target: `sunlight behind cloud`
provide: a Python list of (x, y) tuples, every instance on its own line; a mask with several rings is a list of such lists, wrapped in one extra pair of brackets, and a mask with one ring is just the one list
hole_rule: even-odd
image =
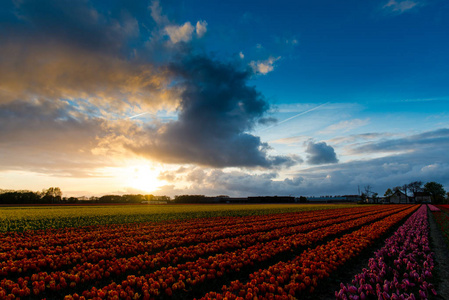
[(133, 161), (129, 162), (123, 167), (115, 168), (113, 171), (111, 170), (112, 175), (117, 178), (117, 182), (118, 181), (122, 188), (136, 190), (136, 192), (148, 193), (152, 193), (158, 190), (162, 186), (166, 184), (166, 181), (158, 179), (161, 170), (157, 167), (147, 161), (143, 160), (144, 161)]

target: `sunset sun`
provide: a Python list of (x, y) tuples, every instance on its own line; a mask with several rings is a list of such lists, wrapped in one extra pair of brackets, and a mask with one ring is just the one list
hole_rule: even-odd
[(153, 167), (149, 165), (134, 165), (126, 168), (126, 170), (123, 175), (126, 176), (126, 186), (149, 193), (154, 191), (164, 184), (164, 182), (158, 179), (159, 173), (160, 171)]

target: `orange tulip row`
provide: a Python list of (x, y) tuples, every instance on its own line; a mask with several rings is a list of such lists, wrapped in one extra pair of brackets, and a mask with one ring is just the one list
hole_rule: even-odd
[[(14, 232), (0, 233), (0, 259), (14, 259), (14, 255), (20, 259), (25, 257), (21, 251), (25, 250), (32, 253), (32, 250), (45, 250), (52, 254), (52, 251), (60, 252), (64, 246), (92, 241), (96, 242), (123, 237), (123, 231), (127, 231), (127, 236), (140, 240), (148, 240), (147, 236), (150, 234), (152, 239), (164, 237), (174, 236), (195, 230), (199, 232), (205, 232), (227, 226), (236, 226), (253, 223), (268, 222), (279, 219), (279, 215), (267, 215), (263, 216), (256, 216), (245, 218), (225, 217), (194, 219), (164, 223), (146, 223), (124, 224), (115, 224), (96, 226), (89, 226), (74, 228), (52, 229), (20, 232)], [(284, 215), (294, 215), (294, 213)]]
[[(220, 221), (217, 226), (198, 229), (194, 228), (187, 232), (185, 228), (181, 229), (172, 228), (172, 232), (165, 234), (169, 237), (163, 237), (163, 233), (149, 234), (144, 231), (139, 233), (126, 231), (126, 235), (118, 238), (114, 234), (107, 240), (91, 241), (83, 243), (75, 243), (57, 248), (61, 251), (56, 254), (52, 250), (42, 247), (26, 254), (34, 254), (29, 258), (24, 258), (17, 260), (2, 258), (0, 265), (0, 276), (9, 276), (22, 273), (39, 272), (43, 269), (60, 270), (66, 266), (88, 263), (97, 263), (102, 260), (129, 256), (147, 252), (151, 253), (157, 250), (180, 246), (186, 244), (202, 242), (209, 242), (217, 239), (230, 237), (255, 232), (268, 231), (289, 226), (294, 226), (327, 218), (333, 218), (338, 211), (330, 211), (326, 213), (320, 213), (315, 215), (306, 213), (299, 219), (297, 214), (285, 215), (282, 220), (272, 218), (248, 217), (249, 221), (255, 219), (259, 222), (238, 222), (227, 226)], [(106, 229), (102, 237), (109, 237)], [(26, 253), (27, 251), (20, 250), (16, 252)], [(345, 214), (352, 214), (348, 209)], [(140, 237), (145, 234), (145, 239)]]
[(393, 209), (377, 208), (377, 213), (367, 214), (363, 216), (347, 217), (348, 221), (342, 222), (343, 218), (334, 220), (333, 224), (326, 221), (322, 223), (327, 225), (314, 230), (289, 236), (283, 235), (278, 239), (263, 243), (257, 243), (251, 246), (231, 252), (224, 252), (208, 258), (202, 258), (172, 267), (164, 268), (141, 277), (130, 276), (120, 284), (112, 283), (100, 289), (94, 288), (83, 292), (81, 298), (78, 294), (68, 295), (66, 299), (91, 298), (106, 298), (123, 297), (140, 295), (145, 299), (163, 295), (168, 296), (177, 291), (194, 289), (196, 285), (222, 276), (228, 273), (237, 272), (243, 267), (252, 265), (258, 262), (266, 261), (282, 253), (287, 253), (298, 248), (309, 246), (348, 230), (357, 228), (370, 222), (403, 212), (404, 207), (397, 207)]
[[(271, 216), (259, 217), (245, 217), (245, 222), (238, 218), (233, 224), (239, 224), (240, 228), (236, 228), (232, 225), (228, 225), (225, 230), (208, 232), (201, 235), (197, 234), (185, 235), (180, 237), (162, 240), (159, 246), (167, 248), (188, 242), (195, 243), (213, 240), (218, 237), (227, 236), (238, 236), (234, 238), (223, 239), (206, 244), (201, 244), (167, 250), (151, 255), (145, 253), (135, 257), (106, 260), (89, 257), (83, 257), (86, 261), (90, 259), (99, 261), (94, 264), (85, 261), (82, 265), (77, 265), (68, 271), (58, 271), (50, 273), (40, 272), (21, 278), (14, 282), (5, 278), (0, 283), (0, 292), (3, 287), (5, 293), (15, 290), (15, 295), (30, 294), (28, 283), (32, 283), (32, 294), (37, 295), (47, 290), (60, 290), (93, 280), (107, 278), (112, 275), (117, 275), (129, 271), (137, 271), (141, 269), (152, 268), (169, 263), (176, 263), (179, 258), (190, 259), (206, 253), (212, 253), (228, 249), (241, 247), (255, 243), (260, 240), (264, 241), (300, 231), (304, 223), (309, 223), (316, 227), (324, 226), (330, 222), (336, 222), (336, 218), (339, 214), (353, 218), (358, 217), (353, 214), (357, 212), (374, 213), (375, 209), (364, 208), (353, 210), (344, 209), (321, 211), (299, 214), (286, 214), (278, 215), (275, 219)], [(42, 263), (46, 263), (59, 268), (63, 265), (57, 265), (51, 256), (40, 256)], [(18, 266), (9, 267), (3, 267), (2, 272), (18, 272)], [(73, 260), (81, 259), (73, 254), (66, 259), (68, 265)], [(115, 239), (114, 243), (123, 246), (122, 239)], [(95, 249), (89, 249), (89, 254), (94, 254)], [(108, 249), (110, 253), (114, 254), (118, 252)], [(134, 249), (143, 252), (137, 245)], [(247, 220), (256, 220), (260, 222), (251, 222)], [(313, 228), (309, 225), (303, 229)], [(323, 222), (320, 226), (319, 219)], [(203, 220), (199, 222), (204, 225)], [(249, 232), (250, 234), (242, 235)]]
[[(167, 250), (154, 254), (145, 253), (134, 257), (108, 260), (102, 260), (95, 264), (86, 262), (81, 265), (78, 265), (68, 272), (62, 271), (53, 272), (49, 274), (45, 272), (38, 272), (25, 279), (19, 278), (23, 281), (31, 281), (33, 285), (32, 293), (37, 295), (48, 289), (58, 291), (70, 287), (74, 287), (81, 283), (86, 283), (93, 280), (97, 280), (119, 275), (125, 272), (143, 270), (149, 268), (154, 268), (166, 264), (175, 264), (180, 259), (185, 260), (195, 258), (201, 255), (210, 254), (251, 245), (257, 242), (264, 241), (299, 232), (313, 228), (316, 228), (347, 219), (356, 218), (363, 215), (375, 213), (376, 210), (363, 208), (365, 209), (347, 210), (331, 210), (324, 214), (322, 213), (315, 217), (303, 218), (298, 218), (297, 214), (294, 219), (290, 220), (291, 216), (287, 215), (286, 222), (280, 222), (260, 225), (258, 232), (225, 239), (216, 240), (209, 243), (202, 243), (186, 247), (180, 247)], [(3, 279), (0, 284), (10, 291), (15, 287), (23, 289), (25, 287), (15, 285), (12, 281)], [(242, 233), (244, 228), (230, 232), (233, 234)], [(338, 213), (342, 213), (344, 216), (337, 218)], [(356, 210), (363, 213), (357, 215)], [(224, 234), (230, 230), (223, 230)], [(278, 227), (279, 229), (269, 230)], [(254, 230), (250, 227), (250, 231)]]
[(299, 298), (306, 293), (312, 293), (319, 285), (320, 280), (327, 277), (339, 267), (352, 258), (356, 256), (386, 232), (393, 226), (417, 209), (420, 206), (414, 206), (405, 210), (376, 222), (365, 226), (353, 232), (304, 252), (291, 261), (284, 262), (280, 262), (266, 269), (257, 271), (249, 276), (249, 280), (246, 284), (239, 281), (233, 281), (230, 286), (223, 286), (222, 293), (210, 292), (205, 295), (201, 300), (212, 299), (226, 299), (230, 300), (237, 299), (273, 299), (293, 299), (293, 297)]

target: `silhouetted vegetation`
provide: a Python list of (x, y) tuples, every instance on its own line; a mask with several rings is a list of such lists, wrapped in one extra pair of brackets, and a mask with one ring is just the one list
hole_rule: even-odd
[(62, 193), (59, 187), (52, 187), (45, 190), (45, 189), (41, 192), (34, 192), (26, 190), (14, 191), (8, 191), (2, 190), (0, 193), (0, 204), (47, 204), (62, 203)]

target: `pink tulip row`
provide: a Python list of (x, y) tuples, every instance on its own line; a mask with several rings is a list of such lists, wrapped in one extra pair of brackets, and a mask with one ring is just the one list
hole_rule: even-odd
[(432, 276), (432, 271), (434, 267), (433, 254), (429, 247), (429, 227), (427, 215), (427, 207), (423, 204), (395, 233), (395, 234), (386, 240), (385, 246), (376, 252), (374, 257), (369, 260), (368, 268), (364, 268), (362, 273), (356, 275), (351, 284), (341, 284), (341, 289), (335, 293), (337, 299), (414, 299), (427, 299), (430, 294), (437, 295), (436, 291), (429, 281)]

